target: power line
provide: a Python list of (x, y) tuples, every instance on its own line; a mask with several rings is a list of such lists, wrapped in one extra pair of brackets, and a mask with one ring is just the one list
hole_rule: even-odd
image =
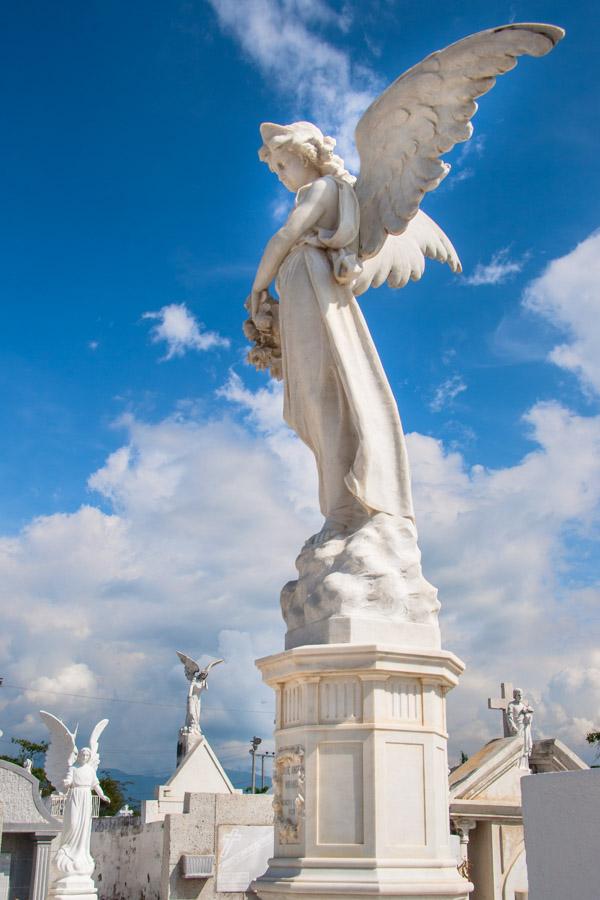
[[(163, 704), (145, 700), (125, 698), (113, 698), (62, 691), (37, 689), (30, 686), (21, 686), (4, 682), (0, 680), (1, 687), (24, 691), (28, 691), (39, 694), (74, 697), (89, 700), (93, 700), (108, 703), (122, 703), (143, 705), (166, 709), (181, 709), (181, 705), (169, 704)], [(201, 709), (219, 712), (247, 712), (252, 713), (274, 715), (274, 710), (264, 710), (231, 707), (211, 707), (203, 704)]]

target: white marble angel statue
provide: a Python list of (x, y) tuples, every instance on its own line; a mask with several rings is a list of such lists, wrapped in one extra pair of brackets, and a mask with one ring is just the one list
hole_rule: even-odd
[(91, 878), (94, 868), (94, 861), (90, 853), (90, 845), (92, 822), (92, 790), (105, 802), (110, 802), (99, 784), (97, 773), (100, 760), (98, 748), (98, 741), (109, 720), (104, 718), (92, 730), (89, 745), (79, 750), (76, 745), (77, 727), (72, 734), (65, 724), (58, 718), (46, 711), (40, 711), (40, 715), (50, 732), (51, 737), (45, 760), (45, 773), (57, 792), (66, 794), (62, 834), (54, 863), (59, 886), (65, 888), (76, 883), (78, 888), (86, 885), (90, 891), (94, 890)]
[(199, 663), (181, 651), (176, 651), (177, 655), (184, 666), (185, 674), (189, 682), (186, 711), (185, 732), (192, 734), (201, 734), (200, 718), (201, 704), (201, 692), (208, 689), (207, 679), (212, 668), (225, 660), (218, 659), (211, 662), (206, 667), (202, 668)]
[[(262, 124), (260, 157), (296, 197), (292, 213), (266, 246), (246, 305), (250, 314), (244, 332), (257, 344), (248, 357), (258, 368), (269, 368), (284, 381), (284, 419), (313, 452), (317, 463), (320, 507), (325, 519), (322, 530), (309, 541), (304, 551), (369, 528), (374, 517), (392, 517), (413, 549), (413, 564), (418, 565), (409, 469), (404, 435), (396, 403), (356, 298), (371, 286), (401, 287), (422, 277), (426, 257), (447, 263), (455, 273), (462, 269), (455, 249), (443, 231), (419, 207), (426, 192), (434, 190), (451, 168), (439, 156), (473, 134), (470, 120), (478, 108), (474, 99), (494, 87), (495, 77), (515, 67), (518, 55), (543, 56), (565, 35), (561, 28), (540, 24), (512, 24), (478, 33), (433, 54), (403, 74), (368, 108), (357, 125), (355, 136), (361, 165), (358, 179), (350, 175), (334, 151), (335, 141), (311, 123)], [(279, 299), (278, 305), (267, 292), (274, 278)], [(292, 597), (282, 601), (289, 611)], [(312, 594), (309, 585), (303, 600)]]
[(523, 740), (523, 747), (522, 756), (520, 762), (520, 768), (529, 769), (529, 761), (533, 748), (532, 723), (534, 711), (532, 707), (527, 703), (523, 701), (523, 692), (520, 687), (513, 690), (513, 697), (507, 705), (506, 712), (506, 716), (507, 728), (511, 735), (517, 736), (521, 736)]

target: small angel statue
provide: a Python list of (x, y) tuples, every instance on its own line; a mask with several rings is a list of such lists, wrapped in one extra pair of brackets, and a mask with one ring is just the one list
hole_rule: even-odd
[(521, 759), (519, 764), (521, 768), (529, 770), (529, 761), (533, 748), (532, 723), (534, 711), (532, 707), (523, 700), (523, 692), (521, 688), (515, 688), (513, 691), (513, 699), (507, 704), (506, 715), (506, 720), (508, 729), (511, 735), (517, 736), (521, 736), (523, 740), (523, 749)]
[[(326, 521), (320, 533), (311, 539), (314, 547), (354, 532), (379, 513), (414, 522), (408, 459), (397, 405), (356, 298), (372, 286), (402, 287), (423, 275), (426, 257), (448, 264), (454, 273), (462, 269), (449, 237), (419, 207), (424, 195), (438, 186), (450, 169), (439, 157), (472, 134), (470, 120), (478, 108), (474, 99), (492, 89), (496, 76), (513, 68), (519, 55), (543, 56), (565, 35), (561, 28), (542, 24), (512, 24), (477, 33), (427, 57), (397, 79), (364, 113), (354, 133), (362, 167), (357, 180), (346, 170), (342, 159), (334, 153), (335, 140), (307, 121), (284, 125), (264, 123), (259, 127), (263, 143), (258, 155), (297, 198), (287, 221), (266, 245), (247, 304), (250, 316), (244, 331), (256, 343), (249, 360), (284, 380), (284, 420), (310, 448), (317, 462), (320, 506)], [(278, 315), (268, 289), (274, 279), (279, 297)]]
[(109, 720), (104, 718), (93, 728), (88, 746), (78, 750), (76, 743), (77, 727), (72, 734), (65, 724), (58, 718), (46, 711), (40, 711), (40, 716), (50, 732), (51, 737), (45, 760), (45, 771), (49, 780), (59, 793), (66, 793), (63, 826), (59, 847), (54, 862), (54, 866), (58, 875), (51, 888), (50, 895), (54, 892), (60, 895), (61, 891), (76, 885), (80, 893), (96, 893), (91, 877), (94, 869), (94, 861), (90, 853), (90, 845), (92, 821), (92, 790), (106, 803), (111, 801), (104, 793), (98, 781), (97, 772), (99, 764), (98, 741)]
[(203, 690), (208, 690), (207, 678), (212, 668), (225, 661), (221, 659), (214, 660), (204, 668), (200, 667), (199, 663), (181, 651), (176, 651), (177, 655), (184, 666), (185, 674), (189, 684), (187, 699), (185, 726), (182, 731), (188, 734), (201, 734), (200, 720), (201, 702), (200, 696)]

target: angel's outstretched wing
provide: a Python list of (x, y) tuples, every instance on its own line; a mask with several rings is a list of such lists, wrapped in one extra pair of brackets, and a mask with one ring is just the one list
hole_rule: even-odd
[(109, 722), (109, 719), (104, 719), (96, 724), (91, 733), (89, 746), (92, 753), (92, 757), (91, 762), (94, 767), (97, 768), (100, 760), (98, 750), (99, 738)]
[(57, 791), (64, 792), (64, 781), (68, 773), (68, 769), (75, 761), (77, 757), (77, 748), (75, 744), (77, 729), (72, 733), (60, 719), (45, 711), (40, 711), (40, 715), (50, 733), (50, 742), (45, 757), (44, 769), (49, 780)]
[(186, 654), (180, 651), (176, 651), (177, 654), (180, 660), (184, 665), (186, 678), (190, 681), (196, 673), (200, 671), (200, 667), (198, 663)]
[(203, 670), (202, 673), (203, 677), (206, 678), (213, 667), (225, 661), (222, 659), (217, 659), (208, 664)]
[(470, 120), (478, 108), (475, 99), (494, 87), (496, 76), (512, 69), (520, 55), (541, 56), (549, 52), (564, 35), (564, 31), (556, 26), (529, 23), (508, 25), (475, 34), (432, 54), (398, 78), (367, 110), (358, 123), (355, 138), (361, 162), (360, 176), (355, 186), (361, 212), (359, 253), (363, 260), (378, 254), (388, 234), (401, 234), (415, 215), (424, 194), (436, 188), (450, 170), (438, 157), (472, 135)]
[(362, 294), (371, 286), (378, 287), (386, 281), (391, 288), (403, 288), (409, 280), (419, 280), (424, 272), (426, 257), (448, 264), (453, 272), (460, 272), (462, 268), (456, 252), (451, 242), (439, 226), (428, 216), (422, 210), (418, 210), (401, 235), (387, 235), (383, 245), (375, 256), (363, 261), (361, 274), (354, 284), (353, 289), (355, 296)]

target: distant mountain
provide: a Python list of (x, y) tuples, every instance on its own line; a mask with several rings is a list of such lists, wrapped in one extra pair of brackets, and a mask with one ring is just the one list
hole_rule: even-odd
[[(100, 775), (105, 772), (113, 778), (123, 783), (130, 782), (124, 786), (124, 794), (128, 800), (138, 801), (154, 799), (156, 787), (166, 782), (172, 773), (161, 775), (147, 775), (126, 773), (118, 769), (107, 769), (101, 769)], [(251, 785), (251, 772), (225, 769), (234, 787), (243, 790)], [(271, 786), (271, 778), (265, 774), (265, 785)], [(258, 771), (256, 781), (257, 787), (260, 787), (260, 773)]]
[(124, 783), (123, 792), (128, 800), (138, 801), (154, 799), (156, 787), (166, 782), (171, 774), (159, 775), (146, 775), (126, 773), (118, 769), (105, 768), (100, 770), (100, 776), (104, 771), (113, 778)]

